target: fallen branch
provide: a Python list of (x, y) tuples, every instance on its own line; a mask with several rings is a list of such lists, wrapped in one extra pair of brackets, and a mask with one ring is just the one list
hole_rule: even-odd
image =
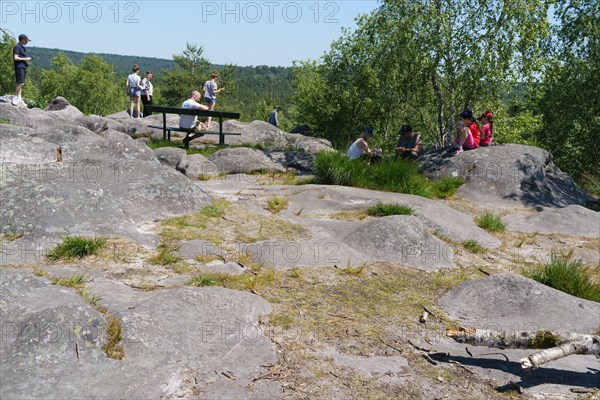
[(574, 354), (593, 355), (600, 357), (600, 336), (571, 333), (562, 333), (550, 331), (538, 331), (534, 332), (528, 331), (498, 331), (461, 327), (447, 328), (446, 335), (461, 343), (466, 343), (476, 346), (485, 346), (501, 348), (546, 349), (520, 360), (523, 369), (532, 369), (548, 362)]

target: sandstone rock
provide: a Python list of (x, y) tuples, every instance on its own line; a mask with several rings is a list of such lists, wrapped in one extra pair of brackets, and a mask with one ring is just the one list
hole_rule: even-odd
[(595, 333), (600, 325), (600, 304), (575, 297), (519, 275), (511, 274), (497, 274), (482, 279), (467, 281), (453, 289), (441, 298), (438, 303), (448, 314), (450, 318), (457, 319), (470, 326), (483, 329), (520, 331), (555, 330), (563, 332), (573, 332), (585, 334)]
[(126, 127), (121, 123), (111, 119), (95, 115), (88, 115), (75, 119), (74, 123), (78, 125), (82, 126), (92, 131), (97, 134), (107, 129), (110, 129), (126, 133), (127, 131)]
[(373, 260), (389, 261), (423, 270), (437, 270), (454, 267), (453, 258), (454, 254), (451, 247), (430, 233), (429, 229), (416, 216), (390, 216), (363, 223), (355, 230), (341, 240), (350, 247), (367, 255)]
[(322, 151), (329, 151), (333, 150), (330, 142), (325, 139), (309, 137), (298, 134), (293, 134), (282, 131), (267, 122), (257, 120), (249, 123), (245, 123), (234, 120), (226, 120), (224, 124), (223, 130), (229, 132), (238, 132), (242, 134), (241, 136), (232, 136), (227, 138), (227, 144), (260, 144), (271, 150), (276, 151), (301, 148), (308, 153), (315, 154)]
[(502, 218), (507, 225), (507, 229), (514, 231), (531, 233), (552, 234), (552, 233), (600, 238), (600, 213), (577, 205), (573, 205), (564, 208), (547, 210), (526, 216), (518, 214), (509, 215)]
[(315, 156), (313, 154), (301, 152), (269, 152), (269, 157), (278, 162), (288, 171), (293, 171), (301, 173), (310, 173), (313, 169)]
[(44, 111), (51, 112), (54, 116), (64, 120), (72, 121), (78, 118), (83, 116), (83, 113), (78, 109), (70, 104), (65, 98), (61, 97), (57, 97), (50, 102), (44, 110)]
[(522, 205), (528, 207), (564, 207), (570, 205), (584, 205), (594, 202), (593, 198), (584, 193), (573, 181), (571, 177), (553, 164), (551, 155), (546, 151), (536, 147), (512, 144), (477, 148), (464, 152), (456, 156), (451, 156), (449, 152), (437, 151), (427, 152), (419, 161), (425, 174), (433, 177), (458, 176), (466, 178), (467, 182), (458, 189), (458, 194), (474, 202), (482, 203), (489, 202), (509, 206)]
[(282, 165), (275, 161), (262, 151), (250, 148), (242, 147), (236, 148), (226, 148), (218, 151), (207, 158), (216, 165), (219, 171), (229, 174), (242, 173), (246, 173), (264, 170), (271, 172), (283, 172), (284, 169)]
[(176, 169), (191, 179), (198, 179), (204, 176), (214, 176), (218, 174), (220, 169), (211, 161), (202, 155), (200, 154), (194, 154), (190, 155), (184, 154), (176, 167)]
[(25, 390), (31, 398), (61, 399), (68, 398), (194, 398), (200, 392), (208, 398), (278, 398), (279, 385), (272, 381), (253, 382), (254, 376), (267, 372), (260, 366), (275, 362), (274, 345), (263, 335), (258, 326), (259, 315), (269, 313), (272, 309), (266, 301), (247, 292), (238, 292), (216, 287), (169, 289), (151, 292), (141, 292), (103, 278), (96, 278), (87, 286), (92, 293), (101, 297), (100, 303), (120, 321), (125, 356), (122, 360), (108, 359), (101, 348), (105, 341), (106, 317), (83, 300), (74, 289), (53, 286), (43, 279), (32, 276), (29, 271), (9, 270), (0, 273), (0, 305), (2, 309), (3, 339), (0, 343), (0, 370), (3, 380), (0, 390), (1, 398), (21, 398)]
[(193, 260), (200, 256), (206, 258), (221, 258), (227, 255), (225, 251), (221, 248), (212, 242), (203, 240), (189, 240), (187, 241), (183, 241), (180, 243), (180, 247), (177, 253), (178, 256), (184, 259), (189, 260)]
[(184, 149), (172, 147), (162, 147), (154, 150), (155, 155), (161, 164), (175, 168), (186, 154), (186, 152)]

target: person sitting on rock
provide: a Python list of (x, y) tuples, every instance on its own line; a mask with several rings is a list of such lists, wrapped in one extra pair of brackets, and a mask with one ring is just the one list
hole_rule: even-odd
[(481, 131), (482, 131), (481, 135), (481, 139), (480, 146), (488, 146), (492, 143), (493, 125), (493, 114), (490, 110), (486, 110), (478, 119), (483, 125)]
[(456, 155), (464, 151), (462, 149), (475, 149), (479, 147), (480, 139), (480, 131), (471, 110), (465, 109), (460, 115), (461, 120), (455, 128), (457, 132), (457, 136), (454, 142), (455, 151), (454, 154)]
[(382, 151), (381, 149), (370, 149), (367, 142), (373, 137), (373, 129), (370, 127), (365, 127), (362, 132), (361, 137), (354, 141), (350, 147), (347, 152), (347, 157), (351, 160), (355, 160), (359, 158), (364, 157), (368, 158), (374, 161), (380, 160)]
[(413, 133), (411, 125), (403, 125), (401, 128), (399, 133), (400, 135), (397, 145), (395, 149), (396, 154), (396, 158), (405, 158), (416, 159), (420, 152), (422, 148), (422, 144), (418, 133)]
[[(207, 129), (198, 119), (197, 115), (180, 115), (180, 119), (179, 124), (180, 128), (187, 132), (183, 140), (184, 148), (188, 148), (190, 141), (198, 137), (204, 136), (204, 134), (197, 131)], [(180, 108), (208, 110), (208, 107), (197, 102), (201, 99), (201, 94), (197, 91), (193, 91), (190, 98), (185, 101)]]

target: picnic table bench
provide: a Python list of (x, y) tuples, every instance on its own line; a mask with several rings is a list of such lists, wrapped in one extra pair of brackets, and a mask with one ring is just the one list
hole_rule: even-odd
[[(171, 131), (201, 134), (215, 134), (219, 135), (219, 145), (222, 146), (225, 144), (225, 136), (230, 135), (241, 135), (241, 133), (229, 132), (223, 132), (223, 127), (222, 123), (224, 118), (231, 119), (240, 119), (240, 113), (219, 111), (214, 111), (197, 109), (166, 107), (155, 105), (146, 105), (143, 110), (155, 113), (162, 113), (163, 117), (163, 126), (149, 125), (150, 128), (160, 129), (163, 130), (163, 139), (171, 140)], [(194, 130), (181, 128), (178, 126), (167, 126), (166, 119), (166, 114), (192, 115), (199, 116), (203, 116), (217, 118), (219, 122), (219, 131)]]

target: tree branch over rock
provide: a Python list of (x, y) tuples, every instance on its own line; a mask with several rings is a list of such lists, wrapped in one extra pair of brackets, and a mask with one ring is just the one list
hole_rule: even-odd
[(466, 327), (449, 327), (445, 334), (458, 342), (470, 344), (476, 346), (486, 346), (500, 348), (545, 349), (520, 360), (521, 365), (523, 369), (534, 369), (548, 362), (575, 354), (600, 356), (600, 335), (588, 335), (569, 332), (565, 333), (549, 331), (500, 331), (470, 328)]

